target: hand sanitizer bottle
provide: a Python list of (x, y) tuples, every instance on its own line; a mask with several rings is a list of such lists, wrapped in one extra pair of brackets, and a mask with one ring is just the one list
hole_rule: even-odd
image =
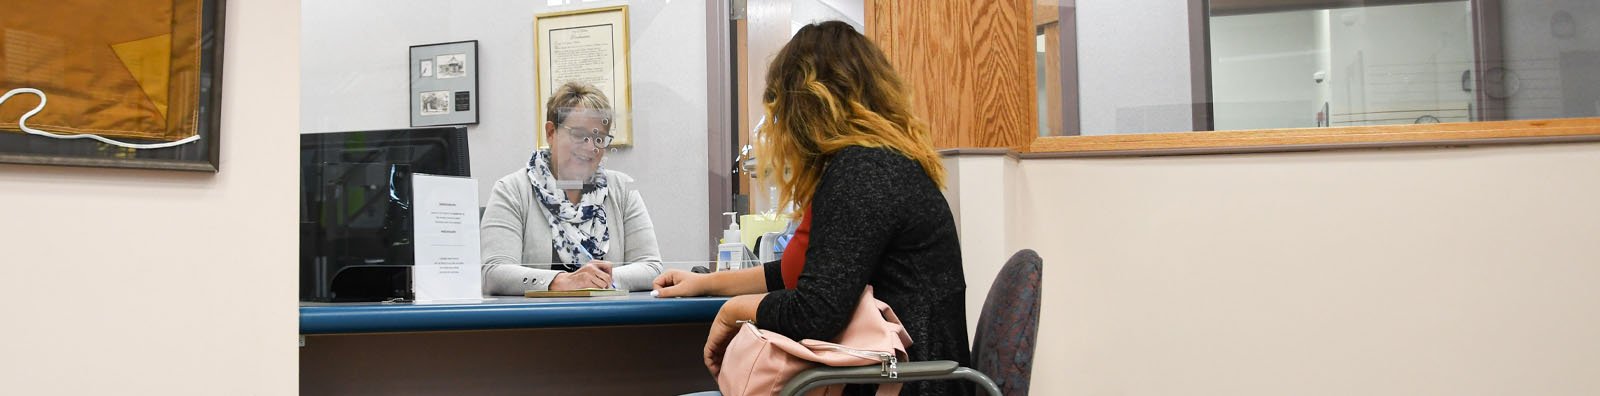
[(726, 212), (722, 215), (728, 216), (730, 219), (729, 227), (723, 232), (723, 238), (718, 246), (717, 266), (716, 270), (719, 271), (737, 269), (741, 267), (744, 260), (744, 247), (741, 238), (740, 230), (737, 219), (737, 213), (733, 212)]

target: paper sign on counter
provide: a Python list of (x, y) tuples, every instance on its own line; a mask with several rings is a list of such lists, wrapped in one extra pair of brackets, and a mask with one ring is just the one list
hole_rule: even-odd
[(465, 300), (478, 300), (482, 298), (477, 182), (471, 178), (417, 174), (412, 174), (415, 260), (413, 285), (416, 301)]

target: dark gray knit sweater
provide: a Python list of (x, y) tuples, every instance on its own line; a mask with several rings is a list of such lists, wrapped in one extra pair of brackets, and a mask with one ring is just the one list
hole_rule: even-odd
[[(840, 150), (827, 164), (812, 201), (810, 240), (797, 289), (784, 289), (779, 261), (764, 266), (769, 293), (757, 310), (757, 325), (795, 339), (833, 340), (844, 330), (866, 284), (874, 286), (874, 296), (891, 306), (908, 331), (914, 343), (907, 349), (911, 361), (954, 360), (967, 367), (969, 360), (965, 312), (965, 285), (956, 227), (947, 201), (919, 163), (890, 150), (853, 147)], [(953, 381), (925, 381), (906, 385), (902, 395), (961, 395), (975, 393), (967, 384)], [(871, 391), (865, 387), (852, 387), (847, 395)]]

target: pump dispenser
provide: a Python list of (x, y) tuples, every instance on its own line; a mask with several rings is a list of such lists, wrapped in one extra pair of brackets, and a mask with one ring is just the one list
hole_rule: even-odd
[(741, 238), (741, 234), (737, 219), (737, 213), (733, 212), (726, 212), (722, 214), (728, 216), (730, 220), (729, 227), (723, 232), (723, 238), (718, 246), (717, 266), (716, 271), (738, 269), (743, 266), (745, 249)]

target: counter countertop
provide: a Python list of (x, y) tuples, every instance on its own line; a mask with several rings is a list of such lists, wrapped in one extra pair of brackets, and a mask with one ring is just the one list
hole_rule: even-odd
[(301, 302), (300, 307), (300, 333), (304, 335), (354, 333), (440, 331), (596, 326), (639, 325), (710, 322), (727, 299), (723, 297), (679, 298), (654, 298), (647, 292), (634, 292), (625, 296), (575, 298), (534, 298), (498, 296), (478, 302), (422, 303), (329, 303)]

